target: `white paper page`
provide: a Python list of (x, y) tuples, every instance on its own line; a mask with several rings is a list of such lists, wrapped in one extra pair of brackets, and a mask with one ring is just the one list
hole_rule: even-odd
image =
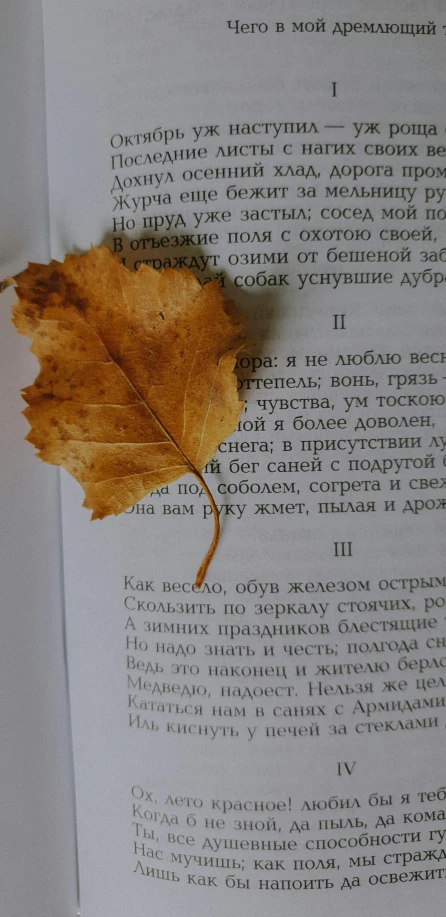
[[(1, 910), (8, 917), (75, 915), (77, 907), (71, 755), (64, 662), (58, 473), (33, 459), (33, 449), (23, 441), (29, 428), (21, 413), (24, 407), (19, 391), (35, 377), (37, 365), (24, 339), (16, 334), (10, 321), (14, 292), (9, 289), (1, 298), (1, 524), (2, 602), (0, 649), (1, 737), (0, 768), (1, 793), (0, 860)], [(45, 136), (45, 113), (42, 14), (39, 2), (9, 0), (2, 4), (0, 39), (0, 215), (0, 279), (25, 268), (28, 260), (47, 260), (49, 249), (49, 236)]]
[(444, 909), (443, 880), (444, 746), (444, 501), (444, 365), (438, 355), (444, 340), (444, 31), (441, 4), (323, 3), (315, 15), (313, 4), (254, 4), (79, 2), (68, 7), (45, 0), (52, 249), (55, 257), (106, 238), (131, 268), (146, 258), (156, 267), (191, 265), (202, 282), (216, 276), (246, 315), (254, 362), (241, 360), (242, 397), (247, 401), (241, 428), (221, 450), (206, 476), (221, 509), (224, 532), (201, 594), (190, 588), (212, 533), (208, 506), (189, 477), (118, 517), (90, 524), (79, 485), (62, 475), (67, 623), (80, 856), (81, 909), (85, 917), (231, 915), (392, 914), (442, 916)]

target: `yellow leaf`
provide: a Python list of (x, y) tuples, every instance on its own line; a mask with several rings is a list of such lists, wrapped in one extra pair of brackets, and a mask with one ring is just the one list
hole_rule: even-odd
[(92, 510), (92, 519), (120, 513), (153, 491), (188, 473), (194, 474), (207, 494), (214, 512), (214, 540), (197, 574), (197, 584), (201, 584), (218, 541), (219, 527), (216, 505), (201, 472), (222, 441), (236, 428), (243, 407), (238, 397), (234, 370), (236, 354), (244, 347), (243, 322), (232, 303), (225, 301), (216, 281), (202, 287), (189, 270), (159, 272), (145, 265), (133, 274), (104, 245), (81, 255), (67, 255), (63, 264), (53, 261), (48, 265), (31, 264), (15, 278), (18, 299), (13, 320), (18, 331), (32, 339), (31, 349), (42, 367), (34, 383), (22, 392), (28, 407), (24, 412), (32, 428), (27, 438), (37, 448), (40, 459), (63, 467), (77, 479), (85, 491), (84, 506)]

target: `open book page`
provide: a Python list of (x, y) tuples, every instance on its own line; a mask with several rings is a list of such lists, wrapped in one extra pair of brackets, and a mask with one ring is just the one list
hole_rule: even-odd
[[(0, 877), (2, 914), (14, 917), (35, 914), (56, 917), (75, 914), (77, 906), (71, 763), (64, 660), (58, 486), (58, 472), (37, 462), (23, 441), (29, 428), (21, 413), (24, 406), (19, 390), (35, 375), (37, 363), (12, 327), (10, 308), (15, 298), (12, 288), (1, 296), (1, 502), (2, 613), (0, 646), (1, 740), (1, 778)], [(48, 260), (49, 239), (45, 136), (45, 113), (42, 14), (40, 2), (10, 0), (2, 5), (2, 27), (0, 33), (0, 213), (0, 279), (23, 269), (29, 260)]]
[(67, 626), (79, 841), (81, 908), (84, 917), (234, 915), (385, 914), (440, 917), (444, 910), (444, 651), (445, 644), (444, 507), (444, 218), (444, 21), (440, 4), (357, 3), (312, 5), (232, 3), (59, 2), (44, 0), (52, 255), (106, 240), (132, 270), (140, 264), (192, 267), (203, 284), (215, 277), (245, 313), (253, 349), (238, 369), (245, 408), (239, 428), (204, 472), (222, 513), (223, 534), (204, 586), (198, 594), (190, 586), (211, 538), (210, 507), (191, 476), (152, 495), (118, 518), (90, 523), (79, 485), (63, 474), (63, 525)]

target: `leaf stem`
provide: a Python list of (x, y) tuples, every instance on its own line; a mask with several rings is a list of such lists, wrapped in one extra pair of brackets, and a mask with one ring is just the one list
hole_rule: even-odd
[(204, 580), (218, 543), (220, 534), (220, 522), (217, 507), (213, 496), (203, 477), (198, 471), (194, 469), (193, 473), (200, 483), (208, 498), (213, 513), (214, 523), (214, 531), (211, 544), (197, 572), (195, 583), (196, 588), (200, 588)]

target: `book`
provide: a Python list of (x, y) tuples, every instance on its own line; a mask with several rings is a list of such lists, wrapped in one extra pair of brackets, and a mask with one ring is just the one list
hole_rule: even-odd
[(444, 913), (446, 582), (444, 573), (445, 401), (445, 86), (443, 9), (439, 2), (322, 4), (210, 3), (20, 0), (5, 5), (2, 33), (1, 276), (105, 242), (128, 269), (189, 267), (203, 286), (214, 279), (245, 315), (251, 350), (238, 359), (237, 377), (244, 408), (236, 433), (224, 442), (204, 471), (222, 520), (222, 537), (202, 588), (194, 588), (194, 575), (211, 539), (212, 519), (206, 497), (190, 475), (154, 492), (118, 516), (91, 523), (78, 482), (32, 457), (19, 391), (33, 381), (37, 363), (9, 323), (13, 289), (2, 297), (2, 565), (4, 602), (2, 652), (2, 895), (6, 917), (98, 917), (270, 915), (376, 914), (440, 917)]

